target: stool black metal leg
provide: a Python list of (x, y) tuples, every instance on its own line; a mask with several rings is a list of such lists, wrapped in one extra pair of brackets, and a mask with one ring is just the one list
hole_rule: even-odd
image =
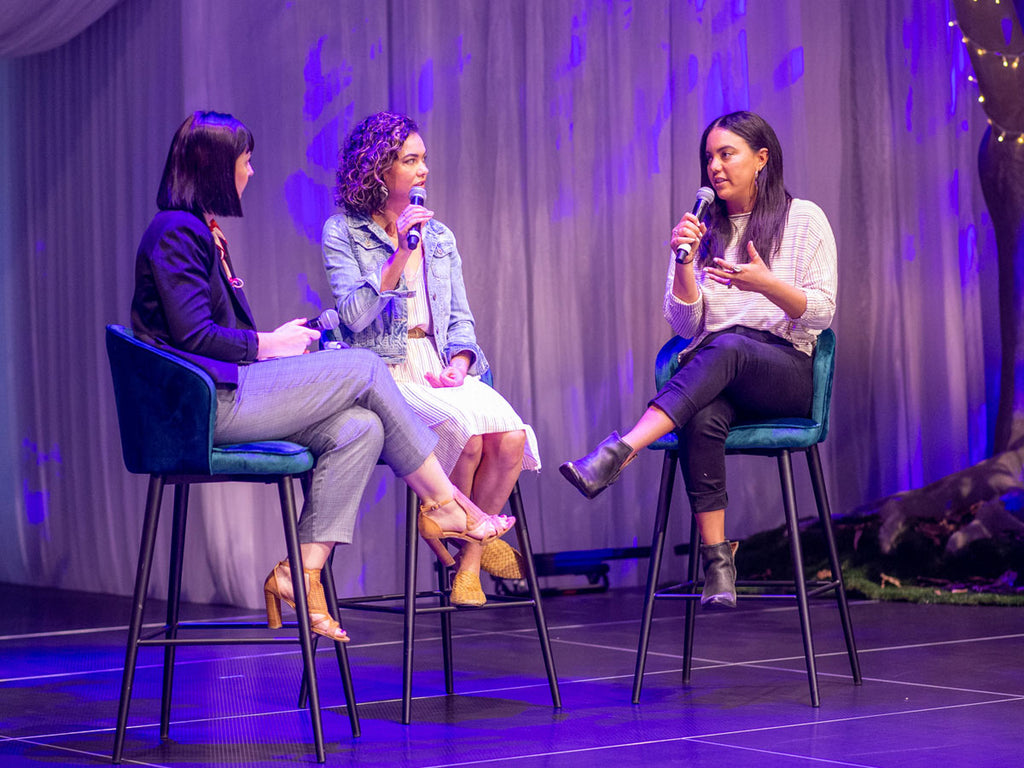
[(408, 725), (411, 721), (411, 695), (413, 666), (416, 605), (416, 575), (418, 544), (417, 509), (418, 505), (415, 493), (410, 487), (407, 491), (406, 558), (403, 653), (403, 680), (402, 723)]
[(678, 457), (674, 451), (666, 451), (663, 464), (656, 517), (650, 557), (648, 578), (637, 653), (632, 695), (633, 704), (639, 703), (656, 597), (657, 587), (666, 536), (676, 468)]
[[(301, 680), (297, 704), (297, 708), (302, 709), (307, 707), (308, 701), (308, 682), (304, 669)], [(312, 472), (308, 472), (300, 477), (300, 485), (304, 498), (308, 497), (310, 490)], [(314, 633), (312, 636), (314, 659), (316, 656), (320, 636)], [(334, 550), (332, 550), (328, 557), (328, 563), (333, 563)]]
[[(297, 707), (300, 709), (306, 708), (308, 701), (308, 682), (304, 670), (301, 679)], [(312, 480), (312, 471), (310, 471), (300, 477), (300, 486), (304, 498), (308, 498)], [(312, 636), (314, 657), (317, 652), (319, 640), (319, 636), (314, 633)], [(328, 557), (328, 563), (333, 563), (334, 550), (332, 550)]]
[[(352, 735), (356, 739), (361, 735), (361, 731), (346, 645), (340, 642), (334, 642), (335, 648), (340, 671)], [(321, 578), (324, 589), (330, 615), (340, 623), (340, 613), (332, 568), (333, 550), (322, 570)]]
[[(692, 667), (695, 626), (695, 620), (697, 605), (697, 599), (687, 599), (685, 605), (683, 643), (683, 685), (689, 684)], [(699, 546), (701, 541), (698, 529), (696, 516), (691, 513), (691, 518), (687, 567), (687, 577), (690, 588), (694, 590), (699, 578), (700, 554)]]
[[(452, 641), (452, 621), (451, 614), (447, 612), (441, 612), (440, 617), (443, 665), (446, 694), (454, 694), (454, 675)], [(450, 605), (451, 571), (436, 559), (434, 565), (436, 571), (438, 588), (438, 603), (442, 608)]]
[(559, 710), (562, 706), (548, 630), (542, 606), (540, 589), (533, 557), (533, 549), (525, 514), (518, 480), (511, 493), (509, 500), (510, 509), (517, 521), (516, 525), (517, 537), (526, 571), (525, 575), (530, 596), (533, 602), (533, 611), (544, 662), (547, 674), (553, 707)]
[(831, 514), (817, 445), (813, 445), (807, 452), (807, 461), (818, 512), (826, 543), (833, 580), (838, 584), (835, 589), (838, 609), (847, 649), (854, 683), (860, 685), (862, 680), (858, 656), (855, 643), (843, 576), (831, 518)]
[(803, 565), (791, 459), (790, 451), (782, 449), (778, 457), (778, 462), (786, 519), (790, 537), (791, 553), (794, 571), (794, 580), (804, 648), (811, 702), (813, 707), (820, 706), (815, 660), (810, 622), (809, 607)]
[[(174, 497), (174, 509), (172, 527), (170, 568), (168, 584), (167, 614), (165, 629), (165, 638), (176, 639), (179, 619), (180, 600), (185, 534), (189, 493), (189, 485), (185, 483), (175, 484)], [(169, 738), (169, 727), (176, 646), (165, 646), (161, 705), (160, 738), (163, 742)]]
[[(297, 704), (297, 708), (306, 708), (308, 701), (308, 682), (306, 678), (305, 671), (303, 671), (302, 677), (300, 683), (300, 689)], [(312, 636), (314, 659), (318, 649), (319, 635), (313, 634)]]
[(149, 482), (134, 592), (131, 618), (129, 628), (112, 759), (113, 764), (121, 763), (129, 708), (138, 654), (138, 643), (140, 638), (157, 531), (164, 481), (162, 476), (152, 475)]
[(309, 621), (304, 576), (297, 529), (297, 519), (291, 476), (279, 478), (278, 485), (289, 564), (292, 576), (298, 630), (302, 652), (305, 676), (308, 683), (309, 707), (312, 723), (317, 761), (322, 764), (326, 759), (323, 736), (318, 687), (316, 680), (313, 646)]

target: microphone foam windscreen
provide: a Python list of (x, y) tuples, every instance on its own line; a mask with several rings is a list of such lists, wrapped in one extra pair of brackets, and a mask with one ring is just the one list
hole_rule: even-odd
[(320, 327), (325, 330), (330, 330), (338, 327), (340, 323), (340, 318), (337, 311), (333, 308), (329, 308), (322, 313), (318, 319)]

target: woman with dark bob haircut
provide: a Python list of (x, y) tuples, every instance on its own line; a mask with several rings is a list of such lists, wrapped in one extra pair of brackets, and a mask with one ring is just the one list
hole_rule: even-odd
[[(254, 144), (251, 132), (232, 115), (198, 111), (186, 119), (173, 138), (158, 193), (158, 212), (143, 236), (137, 254), (135, 291), (132, 303), (132, 326), (140, 339), (191, 360), (210, 374), (218, 389), (214, 441), (218, 444), (280, 439), (307, 446), (316, 456), (316, 464), (299, 522), (302, 561), (307, 583), (309, 618), (313, 631), (338, 642), (348, 642), (347, 634), (329, 614), (319, 574), (336, 543), (350, 543), (360, 497), (379, 457), (425, 501), (419, 524), (421, 535), (433, 544), (446, 537), (487, 542), (507, 533), (515, 519), (485, 515), (452, 485), (432, 452), (437, 439), (410, 410), (379, 357), (363, 350), (332, 350), (303, 355), (319, 334), (298, 317), (269, 332), (258, 331), (215, 216), (241, 216), (240, 197), (253, 172), (250, 160)], [(270, 628), (281, 627), (280, 601), (295, 605), (288, 561), (278, 562), (263, 584)]]
[(678, 431), (682, 451), (681, 468), (700, 533), (706, 581), (701, 600), (705, 607), (735, 607), (735, 544), (725, 538), (725, 441), (732, 423), (809, 414), (812, 397), (812, 353), (819, 333), (830, 326), (835, 309), (837, 275), (835, 240), (824, 212), (812, 202), (792, 198), (784, 187), (782, 151), (774, 130), (762, 117), (749, 112), (736, 112), (717, 118), (704, 130), (699, 147), (701, 184), (715, 190), (707, 225), (688, 212), (672, 230), (670, 260), (663, 311), (674, 333), (691, 341), (680, 357), (681, 367), (651, 401), (639, 421), (621, 438), (615, 431), (586, 457), (562, 464), (561, 473), (589, 499), (614, 482), (639, 450), (672, 431)]
[[(497, 514), (505, 504), (522, 469), (540, 469), (535, 434), (501, 395), (480, 380), (489, 365), (476, 340), (473, 316), (466, 297), (461, 258), (453, 233), (422, 205), (410, 203), (410, 190), (427, 184), (426, 148), (416, 125), (409, 117), (382, 111), (363, 120), (348, 136), (340, 156), (336, 201), (345, 211), (330, 218), (324, 226), (322, 244), (325, 265), (342, 324), (342, 336), (351, 346), (372, 350), (382, 357), (410, 406), (439, 437), (435, 453), (454, 484), (486, 513)], [(506, 544), (496, 540), (484, 547), (478, 542), (464, 542), (450, 596), (453, 605), (476, 608), (487, 602), (479, 580), (480, 567), (501, 578), (523, 578), (520, 555)], [(446, 551), (437, 553), (450, 566), (456, 562)]]

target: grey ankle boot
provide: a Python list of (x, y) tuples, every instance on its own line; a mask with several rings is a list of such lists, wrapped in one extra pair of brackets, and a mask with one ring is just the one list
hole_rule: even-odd
[(700, 549), (705, 575), (705, 581), (701, 598), (701, 606), (707, 609), (736, 608), (736, 572), (734, 555), (739, 543), (727, 540), (715, 545), (701, 545)]
[(601, 443), (590, 454), (575, 461), (567, 461), (560, 466), (560, 473), (587, 498), (592, 499), (617, 480), (622, 470), (633, 458), (633, 449), (621, 439), (617, 432), (613, 433)]

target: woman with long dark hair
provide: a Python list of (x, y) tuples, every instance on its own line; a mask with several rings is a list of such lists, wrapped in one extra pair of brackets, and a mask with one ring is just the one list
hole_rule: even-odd
[[(651, 401), (639, 421), (621, 437), (615, 431), (586, 457), (562, 464), (561, 474), (590, 499), (616, 480), (638, 451), (673, 430), (680, 435), (683, 476), (702, 542), (705, 582), (702, 604), (708, 607), (735, 607), (735, 544), (725, 538), (725, 441), (731, 424), (765, 418), (806, 415), (810, 411), (813, 385), (811, 356), (817, 335), (831, 324), (835, 308), (837, 274), (835, 241), (827, 219), (817, 204), (793, 198), (784, 187), (782, 151), (774, 130), (762, 117), (749, 112), (734, 112), (715, 119), (704, 131), (699, 148), (702, 185), (715, 189), (706, 226), (688, 212), (671, 231), (672, 252), (663, 310), (673, 332), (692, 341), (680, 356), (681, 367)], [(676, 256), (676, 250), (688, 244), (692, 255)]]
[[(432, 451), (437, 440), (410, 409), (378, 356), (362, 350), (335, 350), (303, 355), (320, 333), (305, 327), (303, 318), (293, 319), (271, 332), (258, 332), (216, 216), (242, 216), (240, 197), (252, 174), (253, 133), (229, 114), (197, 112), (185, 119), (172, 140), (159, 190), (157, 213), (143, 236), (136, 257), (132, 326), (140, 339), (191, 360), (209, 373), (217, 388), (215, 444), (281, 439), (307, 446), (317, 459), (298, 525), (312, 630), (333, 640), (347, 643), (347, 634), (329, 614), (319, 574), (336, 543), (350, 543), (360, 498), (379, 457), (423, 499), (419, 523), (421, 535), (436, 548), (445, 537), (486, 543), (508, 532), (515, 519), (485, 515), (449, 481)], [(295, 606), (288, 560), (276, 564), (264, 583), (269, 627), (281, 627), (280, 601)]]
[[(325, 265), (342, 324), (342, 338), (353, 346), (372, 350), (382, 357), (410, 405), (439, 437), (435, 453), (451, 480), (488, 515), (501, 511), (522, 469), (540, 469), (539, 453), (533, 431), (500, 394), (479, 379), (489, 368), (477, 339), (463, 279), (461, 257), (453, 233), (422, 205), (410, 203), (410, 190), (427, 184), (426, 147), (414, 120), (394, 112), (381, 112), (365, 118), (345, 140), (337, 173), (336, 201), (345, 211), (330, 218), (324, 226), (322, 245)], [(463, 542), (451, 595), (453, 605), (476, 608), (486, 602), (479, 578), (480, 567), (502, 578), (523, 578), (517, 552), (499, 540), (482, 547), (478, 542)], [(415, 226), (423, 235), (417, 244), (410, 244), (409, 233)]]

